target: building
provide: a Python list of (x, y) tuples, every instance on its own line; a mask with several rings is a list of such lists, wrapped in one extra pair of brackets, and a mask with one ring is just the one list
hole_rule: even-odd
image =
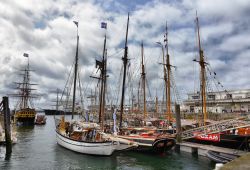
[[(243, 90), (235, 90), (227, 91), (211, 92), (207, 93), (206, 97), (207, 101), (207, 112), (219, 113), (240, 112), (250, 112), (250, 89), (247, 89)], [(188, 95), (188, 99), (184, 101), (184, 110), (188, 112), (194, 112), (196, 113), (201, 111), (201, 97), (200, 92), (195, 92), (197, 93), (189, 93)]]

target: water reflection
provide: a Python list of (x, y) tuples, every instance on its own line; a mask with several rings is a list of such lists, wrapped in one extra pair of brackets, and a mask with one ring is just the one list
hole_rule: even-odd
[(161, 170), (166, 169), (171, 170), (192, 169), (213, 169), (214, 165), (211, 164), (210, 161), (205, 158), (199, 157), (192, 157), (191, 154), (182, 152), (178, 153), (174, 152), (163, 155), (155, 155), (132, 152), (126, 152), (114, 153), (114, 155), (107, 157), (85, 155), (74, 152), (57, 145), (55, 135), (55, 129), (53, 116), (47, 116), (47, 123), (45, 126), (23, 127), (19, 127), (16, 129), (18, 142), (13, 148), (12, 154), (9, 161), (5, 161), (5, 153), (3, 147), (0, 147), (0, 169), (15, 169), (19, 170), (26, 169), (51, 169), (55, 170), (74, 169), (103, 169), (107, 170), (111, 169), (142, 170), (142, 169), (153, 170)]

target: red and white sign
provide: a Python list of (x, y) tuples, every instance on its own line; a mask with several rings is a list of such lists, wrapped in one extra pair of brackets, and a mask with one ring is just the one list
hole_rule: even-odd
[(201, 140), (208, 141), (219, 142), (220, 140), (220, 134), (195, 134), (195, 138)]

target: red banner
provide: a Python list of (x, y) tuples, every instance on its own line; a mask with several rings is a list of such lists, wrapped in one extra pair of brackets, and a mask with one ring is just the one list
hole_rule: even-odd
[(219, 142), (220, 140), (220, 134), (196, 134), (195, 137), (197, 139), (207, 141)]

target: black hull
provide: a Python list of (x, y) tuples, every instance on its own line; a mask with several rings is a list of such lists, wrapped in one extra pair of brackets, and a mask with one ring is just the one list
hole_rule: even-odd
[(170, 150), (175, 146), (176, 142), (174, 139), (173, 139), (167, 138), (169, 139), (157, 139), (153, 144), (153, 148), (154, 152), (159, 153), (163, 153)]
[(245, 150), (249, 151), (249, 142), (250, 136), (237, 135), (225, 134), (221, 134), (220, 137), (220, 141), (216, 142), (212, 141), (206, 141), (198, 139), (193, 138), (191, 139), (185, 140), (187, 141), (197, 143), (211, 145), (222, 147), (234, 149)]
[(133, 151), (149, 153), (154, 153), (158, 154), (166, 152), (172, 149), (175, 145), (176, 144), (175, 139), (168, 138), (160, 139), (156, 139), (155, 141), (151, 141), (140, 139), (134, 139), (129, 138), (128, 140), (131, 140), (135, 142), (138, 142), (138, 147), (132, 149)]
[(33, 126), (35, 122), (35, 117), (33, 118), (17, 118), (16, 121), (17, 125), (26, 126)]

